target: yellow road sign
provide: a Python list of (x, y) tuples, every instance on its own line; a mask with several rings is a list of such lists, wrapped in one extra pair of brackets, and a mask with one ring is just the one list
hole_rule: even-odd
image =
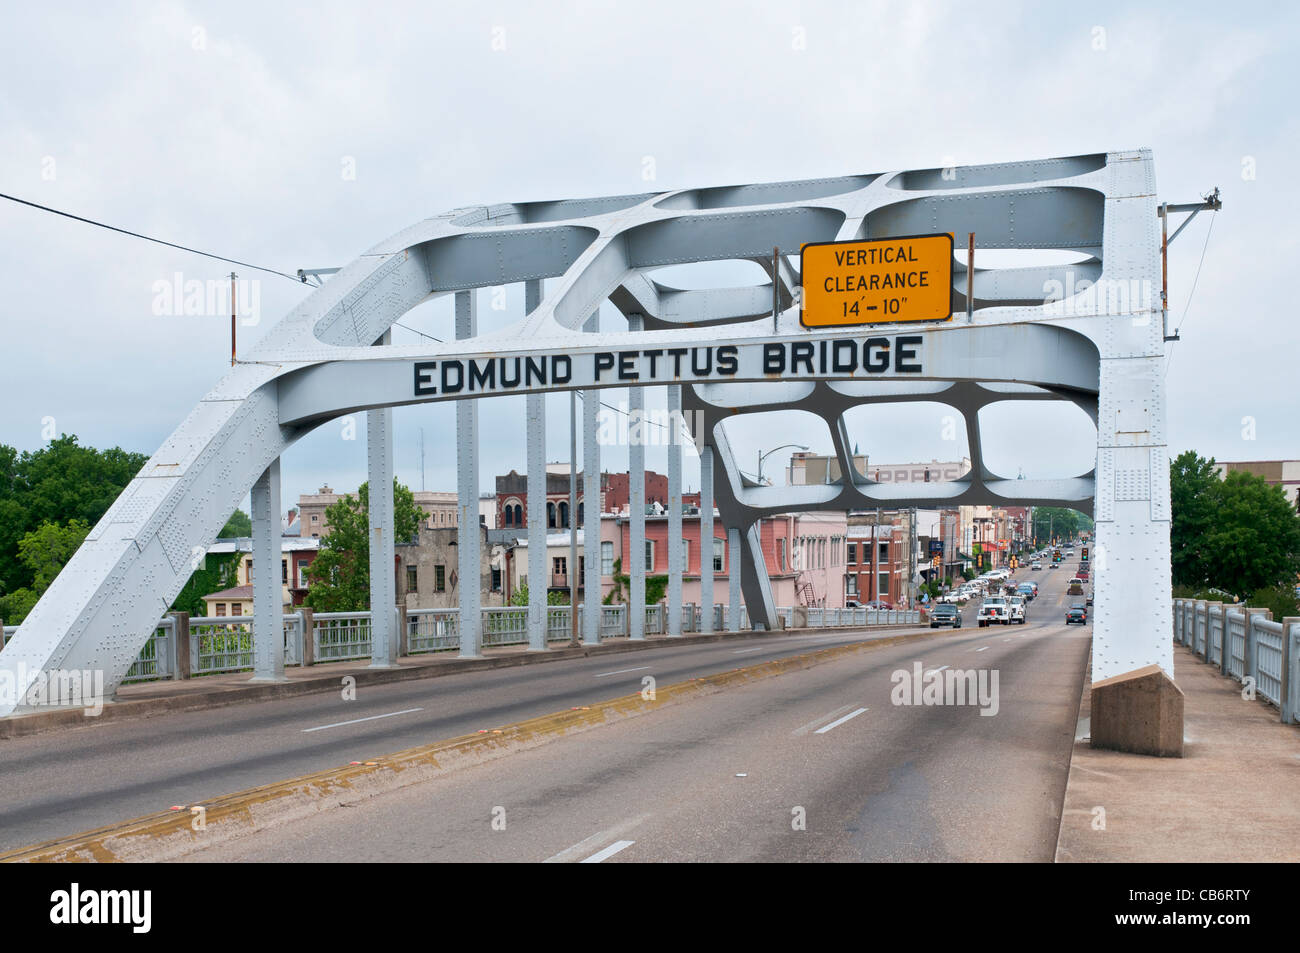
[(803, 290), (801, 321), (805, 327), (827, 327), (869, 324), (949, 320), (952, 314), (953, 236), (948, 233), (857, 241), (809, 243), (801, 248), (801, 270)]

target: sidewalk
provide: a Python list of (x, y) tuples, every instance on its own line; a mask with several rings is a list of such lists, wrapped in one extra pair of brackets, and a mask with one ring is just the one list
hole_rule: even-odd
[(1185, 755), (1182, 759), (1146, 757), (1091, 748), (1087, 740), (1091, 673), (1085, 679), (1078, 731), (1070, 768), (1056, 858), (1058, 862), (1247, 862), (1300, 860), (1300, 728), (1280, 724), (1278, 710), (1260, 701), (1241, 698), (1241, 685), (1196, 657), (1185, 647), (1175, 644), (1174, 665), (1177, 686), (1185, 693)]
[(357, 687), (608, 654), (617, 654), (728, 640), (820, 634), (864, 635), (864, 639), (884, 638), (915, 630), (929, 632), (928, 625), (914, 624), (889, 626), (787, 629), (768, 633), (751, 631), (686, 634), (680, 638), (657, 634), (635, 642), (625, 637), (609, 638), (594, 646), (572, 646), (567, 642), (552, 643), (547, 651), (529, 651), (525, 646), (485, 647), (479, 659), (461, 659), (454, 651), (399, 657), (393, 669), (372, 669), (368, 660), (319, 663), (308, 667), (285, 667), (285, 682), (251, 682), (251, 671), (197, 677), (185, 680), (162, 680), (122, 686), (100, 715), (89, 715), (82, 709), (53, 709), (0, 718), (0, 740), (113, 719), (151, 716), (170, 712), (203, 710), (231, 705), (339, 691), (344, 676), (354, 677)]

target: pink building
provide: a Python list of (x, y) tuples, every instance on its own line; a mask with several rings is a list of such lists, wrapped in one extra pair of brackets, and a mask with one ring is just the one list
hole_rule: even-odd
[[(844, 606), (844, 557), (847, 534), (846, 516), (842, 513), (803, 513), (764, 518), (759, 525), (760, 540), (776, 606)], [(683, 582), (683, 603), (700, 603), (701, 558), (711, 558), (714, 575), (714, 602), (727, 602), (729, 561), (726, 531), (715, 514), (714, 533), (707, 555), (701, 546), (699, 513), (687, 513), (682, 520), (686, 560)], [(614, 561), (620, 560), (623, 575), (628, 572), (631, 530), (629, 518), (607, 516), (602, 519), (601, 566), (602, 595), (614, 589)], [(668, 571), (668, 515), (646, 515), (646, 575), (666, 575)]]

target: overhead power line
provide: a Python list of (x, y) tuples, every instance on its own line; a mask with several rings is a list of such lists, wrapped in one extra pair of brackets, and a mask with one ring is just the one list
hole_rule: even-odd
[[(274, 269), (227, 257), (171, 242), (57, 209), (0, 192), (0, 197), (16, 203), (122, 234), (212, 259), (287, 278), (297, 284), (306, 284), (305, 278)], [(440, 339), (395, 321), (395, 325), (438, 343), (445, 343)]]
[(46, 206), (0, 192), (0, 197), (16, 203), (129, 236), (232, 264), (284, 277), (297, 283), (302, 283), (298, 277), (277, 270), (230, 258), (157, 238)]

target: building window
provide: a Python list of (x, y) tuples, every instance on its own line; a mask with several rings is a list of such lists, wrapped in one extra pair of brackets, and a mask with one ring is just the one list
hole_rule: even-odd
[(585, 578), (585, 555), (579, 555), (579, 578)]
[(491, 571), (491, 585), (492, 591), (501, 591), (502, 581), (502, 570), (494, 567)]
[(614, 559), (613, 552), (614, 547), (612, 541), (601, 541), (601, 572), (602, 576), (612, 576), (613, 572), (613, 563)]
[(553, 557), (553, 574), (558, 577), (567, 575), (567, 557)]
[(446, 588), (445, 569), (445, 565), (435, 565), (435, 592), (444, 592)]
[(878, 572), (878, 581), (877, 596), (889, 595), (889, 573), (885, 572)]
[(305, 589), (310, 587), (307, 579), (307, 569), (310, 563), (301, 560), (297, 565), (298, 588)]
[(508, 505), (504, 507), (504, 525), (508, 527), (513, 525), (513, 510), (511, 506)]
[(690, 540), (682, 539), (682, 570), (684, 574), (690, 572)]
[(288, 560), (282, 559), (281, 563), (282, 573), (282, 585), (287, 585), (289, 582), (289, 577), (287, 561)]
[(654, 540), (647, 539), (645, 541), (645, 572), (650, 573), (654, 571), (655, 567), (655, 551)]
[(223, 603), (215, 603), (215, 615), (218, 617), (224, 617), (226, 614), (226, 605)]
[(846, 593), (851, 596), (856, 596), (858, 592), (858, 579), (856, 574), (848, 574), (845, 576), (846, 584)]
[(231, 616), (242, 616), (242, 604), (238, 603), (231, 603)]
[(857, 545), (852, 543), (847, 545), (847, 563), (854, 566), (857, 562)]
[(408, 565), (406, 568), (406, 589), (407, 593), (415, 593), (418, 591), (417, 582), (418, 575), (416, 566)]
[(556, 528), (556, 514), (555, 503), (548, 501), (547, 504), (547, 522), (548, 528)]
[(584, 503), (581, 499), (578, 503), (577, 514), (577, 519), (578, 525), (585, 526)]
[(522, 506), (519, 504), (514, 504), (514, 521), (516, 526), (524, 526), (523, 517)]
[(889, 556), (889, 542), (880, 542), (878, 550), (878, 563), (887, 563), (890, 561)]
[(725, 543), (722, 539), (715, 537), (713, 541), (713, 570), (716, 572), (724, 572), (725, 550)]
[(567, 528), (569, 525), (569, 507), (567, 502), (561, 501), (558, 505), (558, 524), (560, 528)]
[(786, 540), (781, 538), (778, 542), (778, 571), (782, 572), (786, 572)]

